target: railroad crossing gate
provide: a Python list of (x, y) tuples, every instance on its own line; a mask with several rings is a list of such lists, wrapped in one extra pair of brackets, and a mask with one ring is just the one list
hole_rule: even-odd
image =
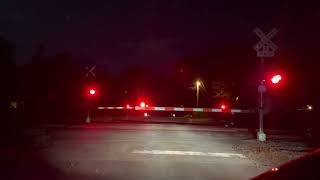
[(144, 107), (137, 106), (133, 107), (98, 107), (99, 110), (127, 110), (146, 111), (160, 111), (179, 112), (206, 112), (221, 113), (225, 112), (234, 113), (255, 113), (255, 110), (243, 109), (234, 109), (224, 110), (217, 108), (201, 108), (183, 107), (185, 108), (179, 107)]

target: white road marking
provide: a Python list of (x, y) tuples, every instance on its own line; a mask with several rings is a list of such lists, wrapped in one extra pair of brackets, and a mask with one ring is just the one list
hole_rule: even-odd
[(164, 155), (180, 155), (197, 156), (205, 156), (218, 157), (231, 158), (229, 157), (247, 158), (247, 157), (242, 154), (234, 153), (221, 153), (203, 152), (183, 151), (179, 151), (161, 150), (133, 150), (132, 153), (139, 154), (147, 154)]

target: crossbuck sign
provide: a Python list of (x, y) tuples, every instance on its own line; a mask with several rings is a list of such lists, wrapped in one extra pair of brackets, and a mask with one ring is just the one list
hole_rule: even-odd
[(261, 29), (257, 28), (256, 27), (253, 31), (261, 40), (253, 47), (256, 52), (258, 57), (273, 57), (275, 53), (275, 52), (278, 48), (278, 46), (274, 44), (271, 40), (276, 34), (279, 31), (275, 28), (274, 28), (267, 34), (264, 33)]
[(87, 72), (86, 71), (85, 78), (86, 78), (90, 76), (91, 74), (92, 77), (96, 77), (96, 73), (95, 75), (94, 71), (96, 67), (97, 66), (93, 66), (90, 68), (87, 66), (83, 67), (85, 68)]

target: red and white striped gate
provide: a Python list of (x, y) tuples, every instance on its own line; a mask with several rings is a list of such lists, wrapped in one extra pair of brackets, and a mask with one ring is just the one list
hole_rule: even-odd
[(200, 108), (182, 107), (144, 107), (137, 106), (133, 107), (98, 107), (99, 110), (128, 110), (147, 111), (160, 111), (179, 112), (221, 112), (240, 113), (253, 113), (256, 111), (245, 109), (247, 110), (241, 109), (228, 109), (224, 110), (217, 108)]

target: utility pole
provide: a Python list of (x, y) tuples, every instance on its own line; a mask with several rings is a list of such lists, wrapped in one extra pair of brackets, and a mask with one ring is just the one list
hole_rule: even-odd
[(201, 84), (202, 83), (198, 80), (197, 79), (196, 86), (196, 92), (197, 90), (196, 95), (197, 96), (196, 103), (196, 107), (200, 106), (199, 105), (199, 88)]

